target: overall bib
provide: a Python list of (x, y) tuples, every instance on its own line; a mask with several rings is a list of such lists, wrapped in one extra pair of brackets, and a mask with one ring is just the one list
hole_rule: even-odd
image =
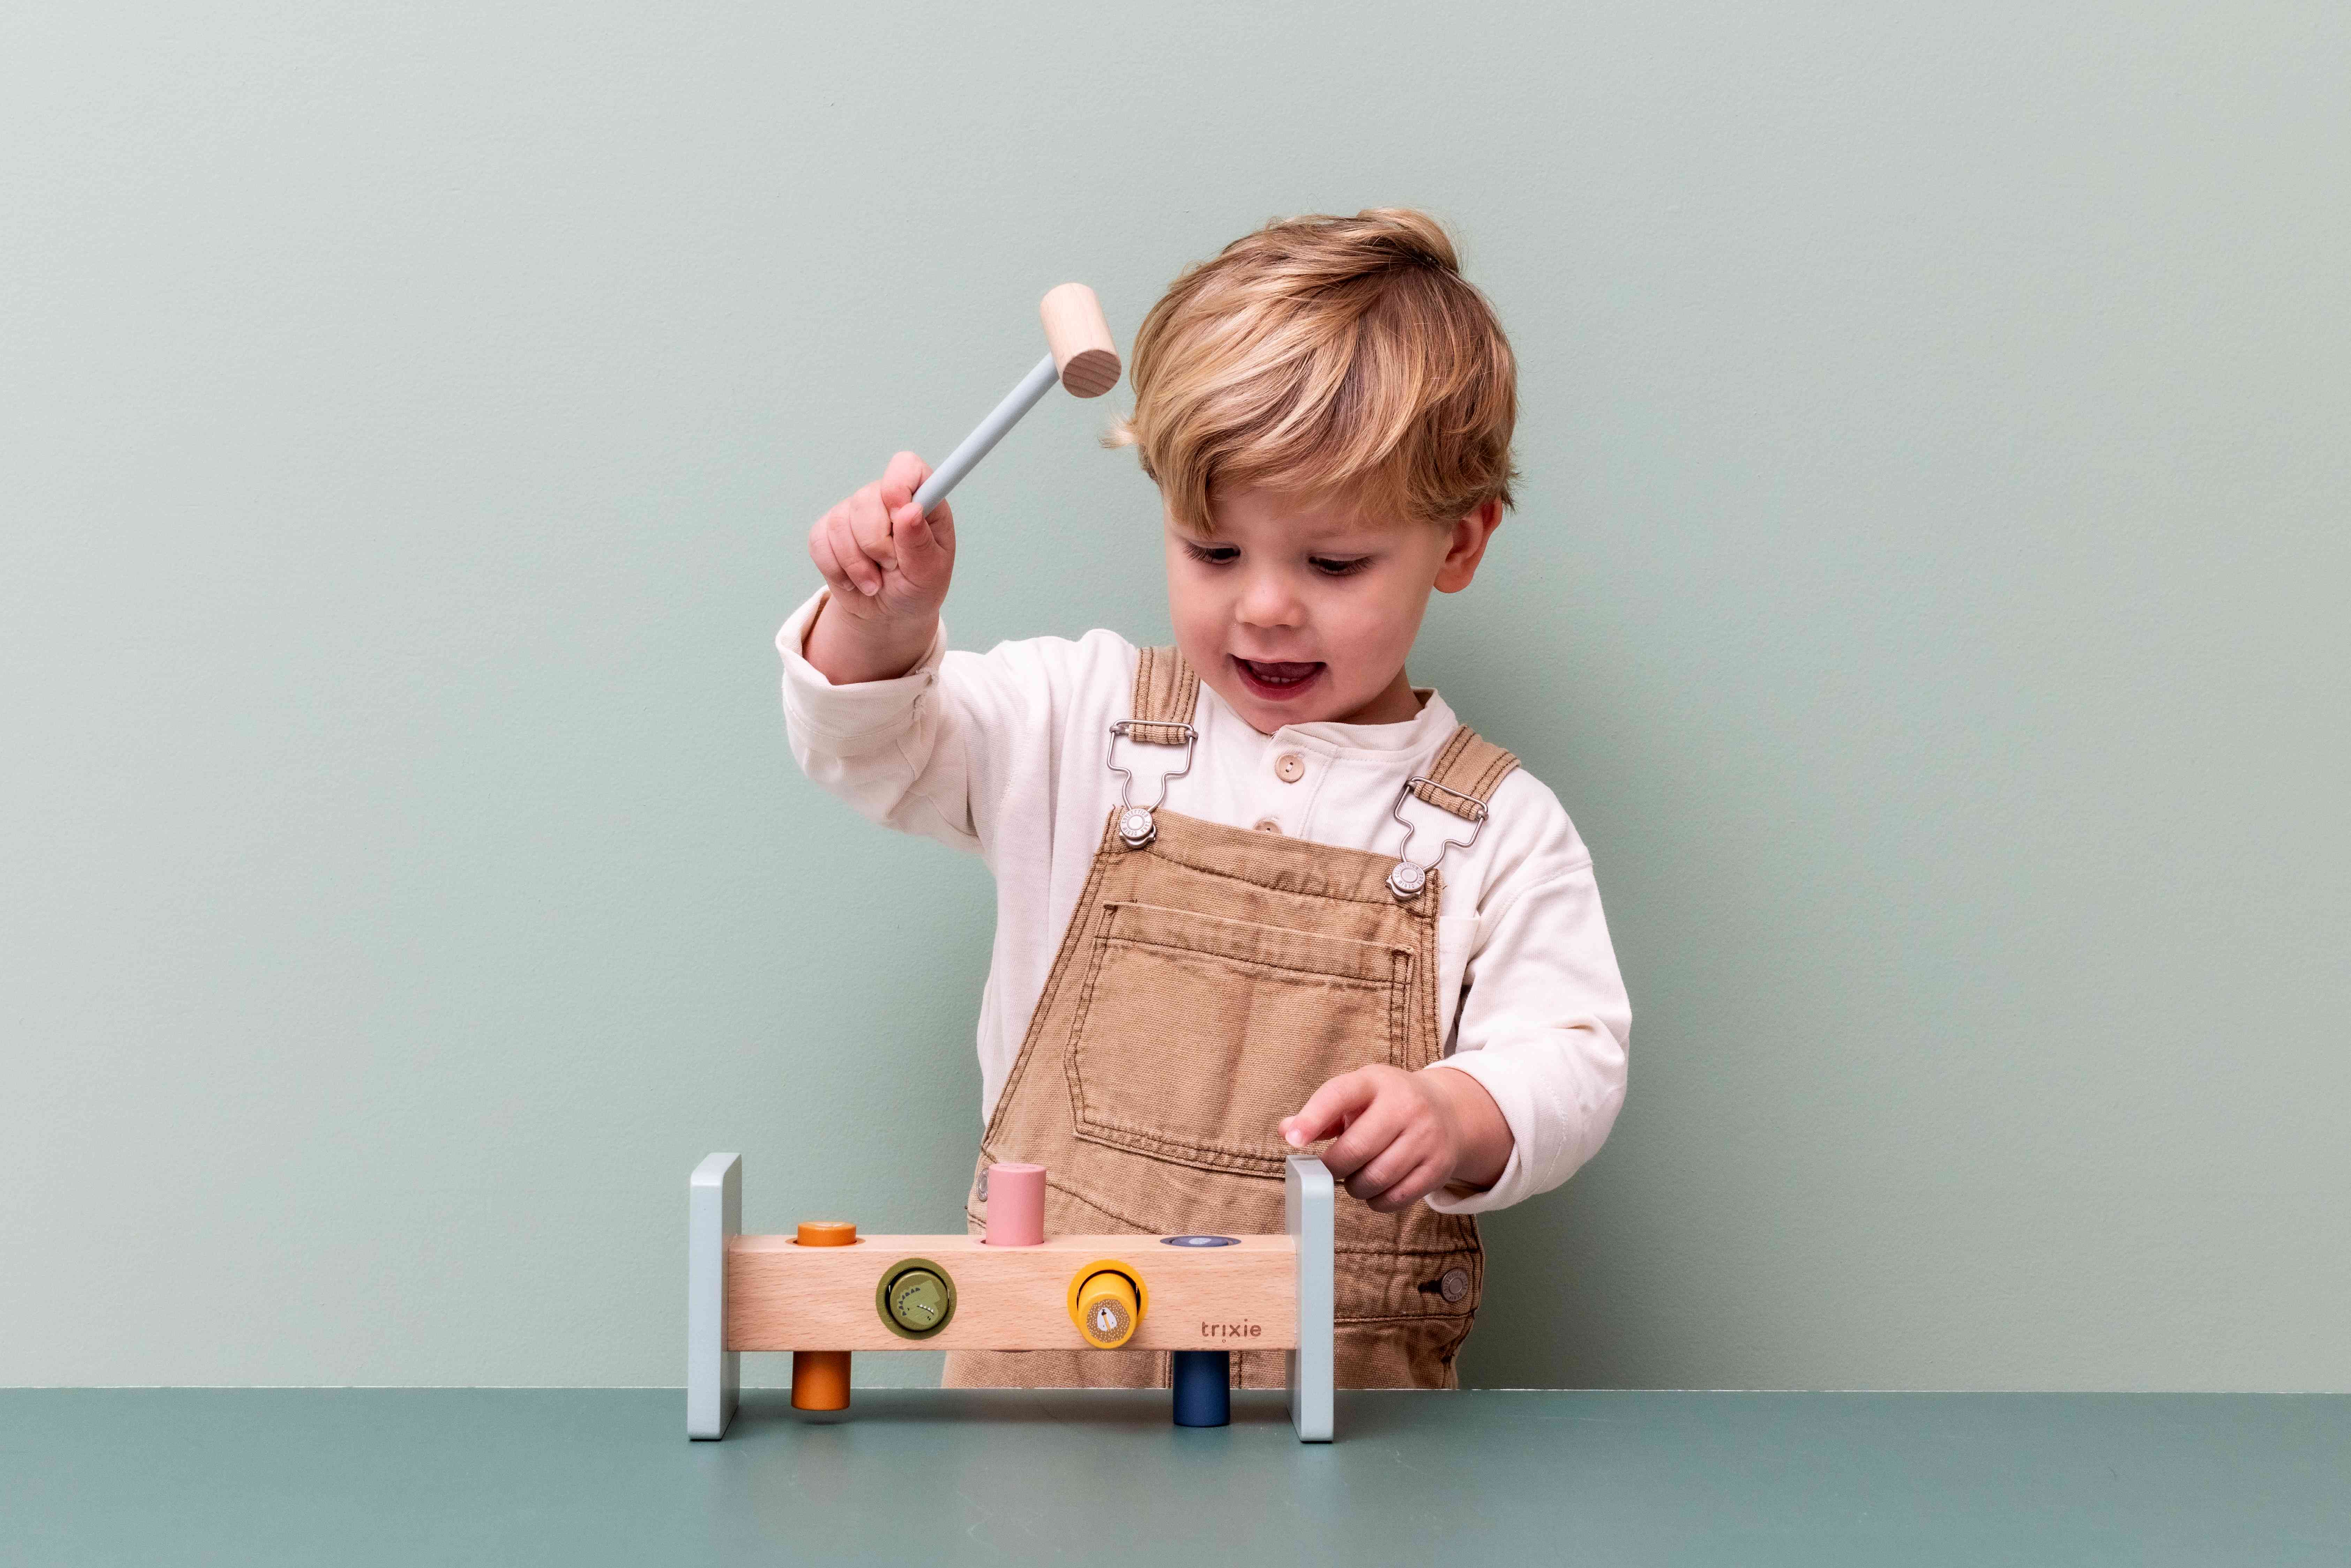
[[(1270, 1233), (1283, 1229), (1283, 1161), (1292, 1151), (1275, 1130), (1328, 1078), (1375, 1061), (1415, 1071), (1439, 1059), (1437, 936), (1440, 883), (1435, 864), (1245, 830), (1124, 803), (1114, 810), (985, 1137), (966, 1216), (975, 1232), (984, 1228), (985, 1169), (997, 1161), (1046, 1166), (1048, 1233)], [(1415, 1205), (1389, 1215), (1343, 1196), (1336, 1215), (1336, 1375), (1340, 1387), (1448, 1388), (1482, 1292), (1482, 1253), (1475, 1219)], [(1166, 1386), (1169, 1357), (1163, 1352), (954, 1352), (947, 1356), (946, 1386)], [(1139, 659), (1131, 722), (1113, 727), (1113, 740), (1183, 748), (1188, 771), (1198, 678), (1174, 649), (1145, 649)], [(1461, 727), (1408, 792), (1474, 825), (1517, 759)], [(1280, 1352), (1235, 1354), (1236, 1386), (1281, 1387)]]

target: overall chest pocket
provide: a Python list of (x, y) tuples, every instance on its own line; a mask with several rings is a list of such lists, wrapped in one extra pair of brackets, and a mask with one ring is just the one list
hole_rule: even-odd
[(1078, 1137), (1202, 1167), (1277, 1176), (1290, 1150), (1275, 1128), (1328, 1078), (1368, 1063), (1405, 1064), (1412, 949), (1135, 903), (1105, 906), (1063, 1057)]

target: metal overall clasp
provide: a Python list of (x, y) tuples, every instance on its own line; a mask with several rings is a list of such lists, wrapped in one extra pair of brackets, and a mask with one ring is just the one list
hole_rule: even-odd
[[(1155, 839), (1156, 830), (1154, 813), (1165, 801), (1171, 782), (1189, 773), (1198, 735), (1191, 725), (1152, 721), (1123, 720), (1110, 726), (1111, 743), (1107, 766), (1123, 779), (1116, 831), (1121, 841), (1130, 851), (1144, 849)], [(1136, 744), (1167, 744), (1161, 742), (1144, 742), (1133, 733), (1139, 727), (1183, 733), (1184, 767), (1162, 775), (1159, 795), (1149, 809), (1131, 804), (1133, 775), (1130, 769), (1117, 766), (1115, 758), (1117, 741), (1123, 737)]]
[[(1398, 862), (1385, 879), (1388, 889), (1398, 902), (1410, 902), (1426, 888), (1428, 877), (1452, 848), (1469, 849), (1479, 839), (1489, 813), (1484, 802), (1422, 776), (1409, 779), (1401, 789), (1392, 810), (1392, 816), (1405, 831)], [(1401, 814), (1405, 800), (1415, 796), (1415, 787), (1422, 785), (1467, 805), (1473, 830), (1467, 840), (1444, 840), (1435, 858), (1424, 864), (1411, 860), (1409, 852), (1415, 828)]]

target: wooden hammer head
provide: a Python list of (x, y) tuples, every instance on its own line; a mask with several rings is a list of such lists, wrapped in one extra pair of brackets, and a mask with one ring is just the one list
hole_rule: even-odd
[(1074, 397), (1090, 399), (1108, 392), (1117, 382), (1123, 370), (1107, 322), (1092, 289), (1080, 283), (1065, 283), (1047, 292), (1040, 304), (1040, 317), (1062, 386)]

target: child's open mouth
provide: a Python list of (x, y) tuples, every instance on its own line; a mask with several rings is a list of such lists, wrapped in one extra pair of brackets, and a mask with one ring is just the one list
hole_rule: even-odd
[(1320, 662), (1302, 663), (1256, 661), (1234, 657), (1233, 663), (1246, 688), (1260, 699), (1280, 702), (1293, 697), (1314, 685), (1327, 666)]

